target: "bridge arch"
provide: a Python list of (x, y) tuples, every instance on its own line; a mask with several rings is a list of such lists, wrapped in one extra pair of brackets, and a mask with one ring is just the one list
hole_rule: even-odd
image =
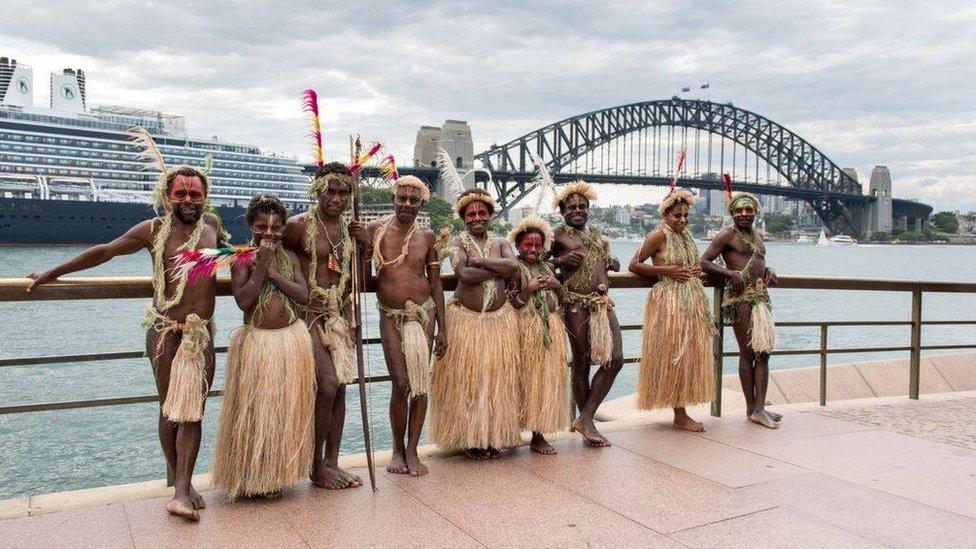
[(474, 157), (496, 174), (524, 174), (536, 171), (530, 160), (529, 151), (539, 155), (553, 173), (557, 173), (576, 159), (629, 134), (651, 128), (671, 126), (700, 130), (730, 140), (750, 151), (785, 178), (793, 188), (815, 192), (816, 197), (806, 199), (825, 223), (836, 233), (861, 235), (861, 208), (851, 207), (866, 202), (861, 185), (816, 147), (784, 126), (756, 113), (731, 105), (702, 100), (673, 98), (621, 105), (574, 116), (556, 122), (500, 145), (495, 145)]

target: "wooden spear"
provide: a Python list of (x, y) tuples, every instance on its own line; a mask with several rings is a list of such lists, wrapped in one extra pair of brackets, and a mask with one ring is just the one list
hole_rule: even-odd
[[(357, 365), (359, 396), (365, 449), (366, 453), (370, 484), (373, 491), (377, 492), (368, 410), (364, 364), (362, 322), (362, 304), (361, 297), (364, 289), (365, 277), (361, 267), (358, 241), (354, 238), (352, 242), (351, 266), (353, 319), (355, 331), (355, 340), (357, 352)], [(361, 182), (360, 171), (354, 176), (353, 203), (353, 219), (358, 221), (360, 217)], [(359, 137), (354, 139), (350, 136), (351, 165), (355, 164), (361, 153), (362, 146)]]

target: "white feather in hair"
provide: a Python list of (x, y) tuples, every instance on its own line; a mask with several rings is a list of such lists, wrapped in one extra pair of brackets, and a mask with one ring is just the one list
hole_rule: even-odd
[(544, 197), (550, 192), (554, 197), (557, 193), (556, 185), (551, 175), (542, 159), (534, 152), (529, 151), (531, 161), (539, 170), (532, 182), (540, 192), (537, 195), (533, 213), (538, 214), (540, 210)]
[(134, 126), (127, 130), (126, 135), (133, 144), (141, 149), (138, 155), (138, 159), (144, 162), (143, 169), (159, 171), (161, 173), (165, 173), (166, 169), (165, 161), (163, 155), (152, 137), (146, 129), (140, 126)]
[(465, 190), (462, 177), (456, 169), (450, 156), (444, 149), (438, 147), (438, 151), (435, 160), (439, 173), (439, 178), (446, 187), (450, 202), (455, 202)]

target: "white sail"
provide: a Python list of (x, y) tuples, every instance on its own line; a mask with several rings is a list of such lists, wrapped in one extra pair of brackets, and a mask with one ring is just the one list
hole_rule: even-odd
[(816, 245), (816, 246), (821, 247), (825, 247), (830, 245), (830, 241), (827, 238), (824, 230), (822, 229), (820, 232)]

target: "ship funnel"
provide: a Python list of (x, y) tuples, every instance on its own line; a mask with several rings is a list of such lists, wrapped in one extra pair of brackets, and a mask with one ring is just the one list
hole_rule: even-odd
[(86, 103), (84, 95), (84, 77), (75, 73), (74, 69), (66, 68), (60, 74), (52, 73), (50, 79), (50, 109), (69, 114), (80, 114), (86, 112)]
[(27, 108), (33, 107), (33, 74), (30, 66), (17, 63), (16, 59), (9, 59), (3, 56), (0, 60), (0, 105)]

